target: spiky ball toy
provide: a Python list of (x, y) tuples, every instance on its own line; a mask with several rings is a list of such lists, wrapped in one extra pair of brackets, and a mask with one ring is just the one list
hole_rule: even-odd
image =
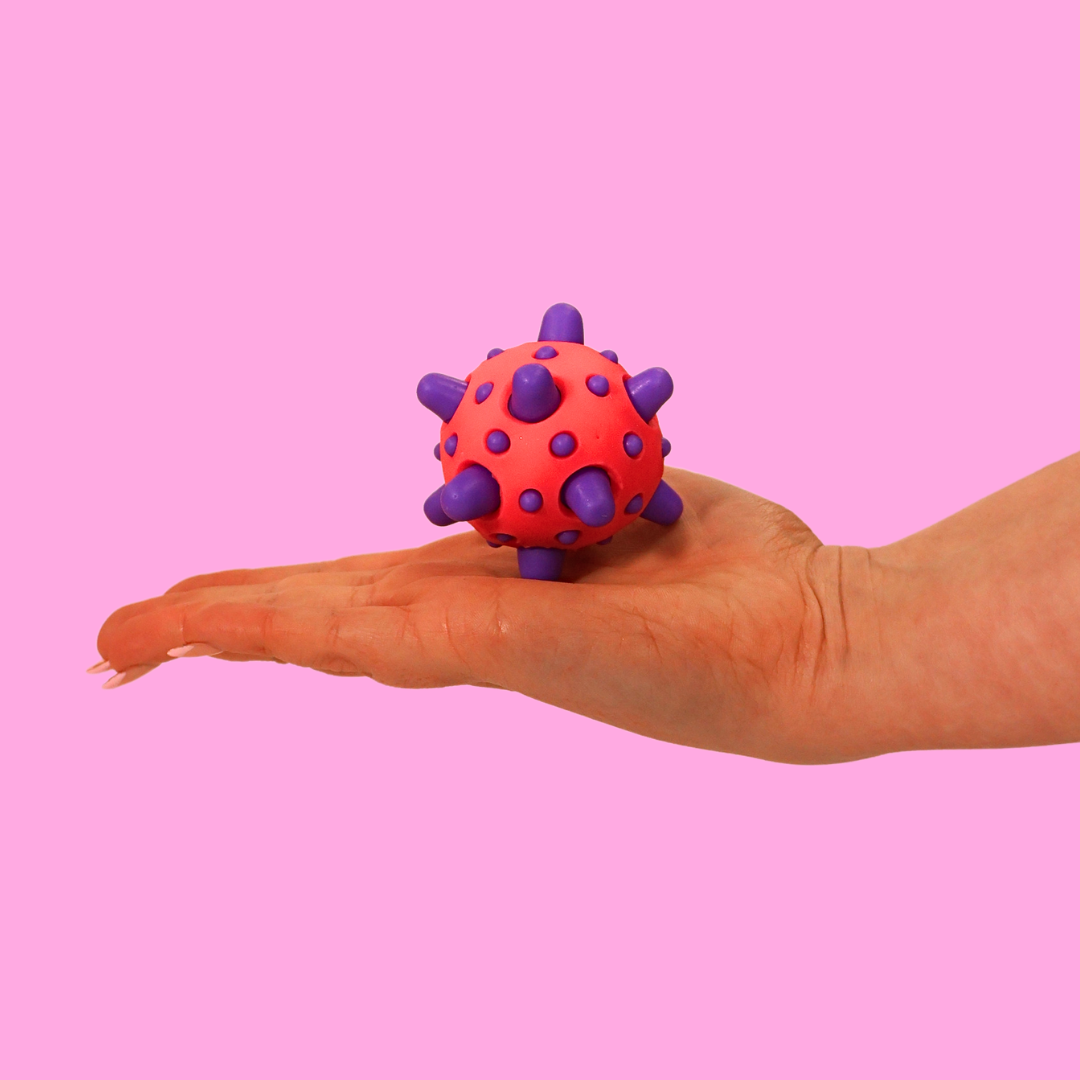
[(662, 437), (656, 414), (674, 391), (670, 374), (657, 366), (632, 377), (621, 367), (614, 351), (598, 352), (584, 345), (583, 317), (571, 304), (556, 304), (545, 313), (537, 340), (507, 350), (495, 349), (465, 381), (441, 374), (426, 374), (417, 387), (419, 401), (444, 421), (434, 456), (441, 461), (445, 482), (423, 504), (426, 517), (438, 527), (466, 520), (494, 547), (515, 546), (522, 578), (558, 580), (566, 551), (609, 542), (616, 533), (638, 517), (666, 526), (678, 521), (683, 509), (682, 499), (661, 477), (670, 444)]

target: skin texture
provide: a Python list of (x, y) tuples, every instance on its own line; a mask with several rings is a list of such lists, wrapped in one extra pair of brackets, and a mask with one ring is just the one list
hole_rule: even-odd
[(880, 549), (823, 546), (806, 525), (784, 508), (719, 481), (672, 468), (664, 474), (686, 502), (683, 518), (671, 529), (639, 521), (618, 534), (612, 544), (569, 554), (561, 583), (520, 580), (512, 552), (492, 550), (472, 531), (418, 548), (299, 566), (229, 571), (187, 579), (160, 597), (121, 608), (105, 622), (98, 641), (100, 653), (128, 683), (168, 659), (167, 652), (195, 642), (197, 656), (220, 650), (223, 660), (275, 660), (404, 687), (430, 687), (464, 683), (512, 690), (641, 734), (687, 745), (798, 763), (834, 762), (898, 750), (1022, 745), (1080, 740), (1080, 691), (1074, 677), (1080, 654), (1080, 454), (1037, 473), (917, 535)]

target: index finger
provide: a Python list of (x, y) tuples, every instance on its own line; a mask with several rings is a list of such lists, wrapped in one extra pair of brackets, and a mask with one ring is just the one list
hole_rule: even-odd
[(240, 568), (192, 576), (181, 581), (166, 590), (165, 595), (210, 587), (264, 584), (303, 574), (333, 573), (382, 570), (409, 563), (435, 559), (441, 561), (451, 560), (473, 565), (486, 559), (491, 553), (477, 533), (472, 531), (448, 537), (420, 547), (377, 553), (363, 554), (325, 561), (260, 568)]

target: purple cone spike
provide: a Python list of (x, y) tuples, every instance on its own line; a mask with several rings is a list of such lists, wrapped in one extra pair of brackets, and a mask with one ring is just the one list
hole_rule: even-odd
[(440, 506), (446, 517), (453, 521), (471, 521), (493, 512), (499, 507), (501, 499), (499, 485), (490, 472), (479, 464), (468, 467), (447, 483), (441, 491)]
[(490, 360), (496, 356), (501, 354), (504, 350), (500, 348), (493, 348), (488, 351), (486, 358)]
[(445, 487), (440, 487), (426, 499), (423, 508), (426, 517), (436, 526), (444, 527), (454, 523), (454, 519), (448, 516), (443, 510), (441, 504), (441, 497)]
[(617, 353), (613, 350), (603, 350), (599, 354), (614, 363), (619, 363), (619, 359)]
[(665, 525), (670, 525), (676, 522), (683, 512), (683, 503), (681, 497), (662, 479), (652, 498), (641, 513), (641, 517), (658, 524)]
[(513, 417), (528, 423), (536, 423), (549, 417), (556, 411), (561, 401), (561, 396), (548, 369), (543, 364), (532, 363), (520, 366), (514, 373), (512, 383), (512, 393), (509, 406)]
[(552, 581), (558, 580), (562, 569), (565, 554), (563, 550), (538, 547), (516, 549), (520, 576), (525, 579), (545, 580)]
[(604, 470), (598, 467), (587, 467), (575, 473), (566, 483), (563, 493), (564, 501), (583, 523), (591, 527), (601, 527), (611, 522), (615, 515), (615, 505), (609, 478)]
[(647, 370), (629, 379), (625, 384), (632, 403), (642, 419), (648, 422), (671, 396), (673, 392), (673, 381), (670, 375), (665, 369), (657, 367)]
[(468, 386), (465, 382), (443, 374), (431, 373), (422, 378), (417, 387), (417, 397), (424, 406), (436, 414), (445, 422), (450, 422)]
[(558, 341), (584, 344), (583, 320), (579, 311), (568, 303), (559, 303), (552, 306), (545, 312), (537, 339), (539, 341)]

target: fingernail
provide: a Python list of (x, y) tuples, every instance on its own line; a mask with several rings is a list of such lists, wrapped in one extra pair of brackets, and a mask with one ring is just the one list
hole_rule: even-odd
[(173, 658), (190, 657), (214, 656), (221, 654), (224, 650), (218, 648), (212, 645), (205, 643), (194, 643), (168, 650), (167, 655)]
[(156, 668), (158, 664), (150, 664), (146, 665), (136, 665), (124, 671), (114, 675), (103, 684), (102, 689), (112, 689), (137, 680)]
[(106, 660), (102, 660), (87, 669), (87, 673), (92, 674), (98, 674), (112, 669), (112, 665), (110, 661)]

